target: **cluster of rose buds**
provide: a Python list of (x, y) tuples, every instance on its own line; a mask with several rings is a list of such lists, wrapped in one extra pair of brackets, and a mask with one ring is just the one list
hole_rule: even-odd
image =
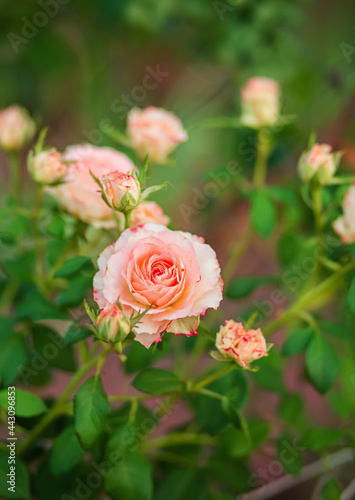
[[(62, 154), (54, 149), (43, 149), (43, 135), (28, 157), (28, 168), (32, 178), (49, 191), (70, 214), (97, 227), (112, 228), (119, 224), (123, 230), (128, 223), (132, 229), (123, 232), (117, 242), (109, 246), (99, 257), (99, 270), (94, 279), (94, 297), (101, 310), (97, 322), (97, 334), (100, 339), (114, 344), (121, 341), (132, 331), (138, 341), (147, 347), (160, 340), (164, 332), (189, 335), (196, 335), (200, 316), (209, 308), (217, 308), (222, 298), (222, 284), (219, 265), (214, 252), (201, 238), (190, 234), (167, 229), (170, 220), (157, 203), (144, 201), (146, 197), (162, 185), (143, 190), (141, 174), (131, 159), (126, 155), (113, 149), (86, 144), (70, 146)], [(144, 109), (133, 108), (127, 116), (127, 141), (140, 159), (161, 163), (167, 162), (169, 154), (181, 143), (187, 141), (188, 136), (180, 120), (173, 114), (163, 109), (150, 106)], [(277, 124), (280, 114), (280, 88), (278, 83), (270, 78), (253, 77), (241, 89), (241, 124), (259, 130)], [(252, 361), (267, 355), (268, 347), (261, 330), (245, 329), (242, 324), (229, 319), (217, 334), (216, 347), (223, 358), (232, 360), (246, 369)], [(332, 152), (331, 145), (315, 143), (301, 155), (298, 166), (301, 179), (312, 187), (333, 184), (342, 152)], [(0, 112), (0, 147), (10, 153), (18, 151), (34, 136), (35, 125), (27, 111), (17, 106), (12, 106)], [(344, 243), (355, 242), (355, 186), (351, 186), (345, 197), (342, 216), (334, 222), (333, 227)], [(147, 310), (137, 324), (128, 319)]]

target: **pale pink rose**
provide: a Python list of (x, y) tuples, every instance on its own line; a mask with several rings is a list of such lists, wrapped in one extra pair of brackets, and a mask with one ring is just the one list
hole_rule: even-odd
[(54, 149), (40, 152), (36, 154), (31, 154), (29, 158), (28, 167), (30, 173), (32, 177), (37, 183), (49, 185), (54, 183), (62, 178), (67, 173), (68, 165), (62, 162), (62, 155)]
[(23, 148), (33, 137), (36, 129), (35, 123), (25, 109), (17, 105), (13, 105), (0, 112), (0, 148), (6, 151), (17, 151)]
[(331, 146), (327, 144), (319, 144), (315, 143), (309, 151), (304, 152), (301, 156), (298, 164), (299, 174), (303, 181), (308, 182), (312, 179), (317, 179), (322, 185), (329, 184), (337, 169), (341, 156), (342, 152), (331, 152)]
[(163, 210), (157, 203), (150, 201), (144, 201), (139, 204), (137, 208), (132, 211), (130, 223), (131, 227), (133, 227), (144, 224), (150, 222), (167, 226), (170, 222), (170, 218), (164, 214)]
[(180, 120), (173, 114), (161, 108), (150, 106), (142, 110), (134, 107), (129, 113), (127, 119), (127, 130), (134, 148), (139, 156), (143, 158), (148, 154), (148, 160), (158, 162), (164, 162), (169, 154), (179, 143), (187, 141), (188, 137)]
[(222, 325), (217, 335), (216, 342), (216, 346), (219, 351), (224, 357), (233, 359), (235, 361), (241, 366), (245, 368), (253, 361), (259, 358), (267, 355), (267, 347), (265, 339), (260, 329), (254, 330), (245, 330), (242, 323), (237, 323), (232, 320), (228, 320), (223, 327)]
[(355, 184), (349, 188), (349, 189), (345, 195), (343, 203), (343, 216), (341, 216), (333, 223), (333, 227), (336, 232), (341, 238), (343, 243), (350, 243), (355, 242)]
[(114, 211), (102, 200), (99, 187), (91, 176), (90, 170), (100, 181), (104, 175), (114, 171), (119, 171), (126, 174), (130, 172), (135, 168), (131, 160), (125, 155), (110, 148), (102, 147), (98, 147), (88, 144), (67, 147), (63, 155), (63, 160), (70, 162), (67, 174), (65, 178), (65, 183), (54, 188), (49, 188), (51, 192), (68, 211), (73, 215), (84, 221), (92, 224), (97, 227), (104, 227), (108, 228), (115, 227)]
[(94, 277), (94, 298), (101, 309), (119, 302), (128, 316), (140, 313), (150, 308), (133, 330), (136, 340), (148, 347), (153, 343), (161, 340), (161, 334), (165, 331), (177, 334), (194, 335), (199, 324), (199, 316), (205, 314), (206, 309), (211, 308), (217, 309), (222, 298), (222, 283), (219, 264), (215, 253), (209, 245), (205, 244), (203, 239), (184, 232), (172, 231), (161, 225), (148, 223), (144, 225), (125, 230), (117, 241), (104, 250), (98, 260), (99, 271)]
[(138, 204), (139, 198), (141, 193), (139, 181), (135, 176), (121, 173), (121, 172), (116, 171), (104, 175), (102, 178), (102, 185), (105, 196), (110, 205), (116, 209), (121, 211), (130, 210)]
[(97, 324), (99, 328), (99, 335), (101, 339), (107, 342), (117, 342), (122, 340), (126, 336), (130, 333), (130, 324), (129, 320), (119, 308), (115, 303), (100, 311), (97, 321)]
[(266, 126), (272, 126), (277, 120), (280, 109), (280, 88), (278, 83), (273, 79), (261, 77), (253, 77), (248, 80), (245, 86), (240, 89), (242, 110), (241, 122), (245, 125), (257, 129)]

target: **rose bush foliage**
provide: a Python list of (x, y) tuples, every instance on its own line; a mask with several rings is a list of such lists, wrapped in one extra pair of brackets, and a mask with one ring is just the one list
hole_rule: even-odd
[[(7, 386), (16, 385), (17, 498), (108, 498), (124, 500), (183, 499), (193, 495), (202, 500), (229, 500), (240, 494), (252, 499), (273, 490), (263, 484), (275, 481), (281, 475), (294, 474), (296, 483), (303, 484), (303, 468), (311, 464), (313, 482), (321, 478), (321, 498), (340, 498), (340, 485), (351, 467), (354, 432), (348, 420), (355, 410), (351, 395), (354, 388), (353, 363), (341, 356), (354, 346), (355, 280), (353, 204), (355, 177), (343, 171), (340, 153), (311, 139), (297, 166), (294, 160), (293, 184), (271, 184), (267, 167), (290, 122), (282, 114), (280, 84), (269, 78), (253, 77), (241, 88), (241, 117), (210, 119), (208, 128), (232, 128), (236, 134), (247, 133), (254, 143), (253, 175), (245, 167), (225, 189), (233, 194), (225, 197), (234, 205), (237, 194), (248, 203), (247, 228), (223, 253), (223, 266), (209, 242), (182, 227), (176, 228), (161, 206), (149, 198), (156, 190), (168, 189), (169, 171), (165, 165), (174, 163), (174, 149), (188, 141), (187, 127), (172, 113), (158, 108), (132, 109), (128, 115), (126, 132), (117, 133), (117, 149), (84, 144), (67, 147), (63, 153), (45, 145), (45, 132), (40, 132), (34, 144), (28, 145), (34, 133), (34, 122), (24, 110), (14, 106), (0, 113), (0, 145), (13, 161), (25, 145), (32, 148), (26, 161), (36, 192), (35, 199), (24, 195), (19, 172), (13, 169), (12, 190), (1, 210), (1, 303), (0, 404), (4, 416), (7, 410)], [(248, 253), (251, 237), (264, 246), (270, 239), (277, 248), (279, 266), (274, 274), (247, 275), (240, 264), (254, 255)], [(302, 399), (308, 390), (333, 411), (333, 423), (321, 429)], [(67, 386), (54, 397), (43, 391), (58, 371), (67, 372)], [(8, 452), (5, 441), (0, 448), (1, 473), (0, 497), (12, 498), (5, 480)], [(120, 364), (121, 377), (110, 381), (113, 392), (107, 390), (106, 370), (109, 362)], [(159, 168), (162, 184), (149, 186), (150, 168)], [(278, 473), (262, 460), (265, 451), (272, 454)], [(288, 367), (297, 366), (299, 380), (293, 385)], [(225, 169), (209, 169), (215, 180), (226, 176)], [(286, 496), (288, 480), (277, 483)], [(329, 472), (335, 463), (339, 468), (332, 478)], [(222, 195), (213, 204), (217, 212)], [(121, 374), (130, 388), (125, 392)], [(183, 418), (174, 423), (173, 414)]]

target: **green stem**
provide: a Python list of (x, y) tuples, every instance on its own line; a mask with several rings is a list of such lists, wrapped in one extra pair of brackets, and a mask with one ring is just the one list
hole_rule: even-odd
[(194, 384), (193, 383), (191, 384), (189, 389), (188, 390), (192, 392), (195, 392), (204, 387), (208, 385), (222, 377), (234, 369), (235, 369), (236, 365), (231, 363), (227, 363), (227, 366), (220, 370), (209, 375), (203, 379), (199, 382)]
[(347, 274), (355, 269), (355, 262), (353, 261), (343, 267), (312, 289), (301, 295), (292, 306), (284, 312), (281, 317), (272, 321), (263, 328), (263, 333), (266, 335), (271, 333), (292, 319), (298, 316), (303, 312), (318, 308), (326, 304), (342, 283)]
[[(267, 161), (270, 151), (271, 145), (270, 140), (264, 129), (258, 130), (257, 143), (257, 155), (254, 172), (253, 181), (253, 187), (259, 189), (264, 187), (267, 169)], [(228, 284), (232, 278), (236, 269), (240, 263), (250, 243), (253, 233), (253, 231), (249, 223), (249, 226), (241, 238), (232, 244), (229, 257), (223, 271), (224, 284)]]
[(145, 451), (151, 450), (157, 448), (165, 447), (174, 445), (187, 444), (208, 445), (212, 445), (212, 446), (216, 444), (216, 438), (209, 435), (186, 433), (175, 433), (177, 434), (172, 433), (172, 434), (165, 435), (142, 443), (142, 449)]
[(247, 229), (244, 233), (241, 238), (234, 242), (231, 246), (230, 254), (227, 262), (223, 270), (223, 276), (224, 284), (228, 285), (233, 277), (235, 271), (239, 265), (250, 243), (253, 233), (250, 224)]
[(322, 210), (322, 196), (321, 185), (318, 184), (313, 187), (313, 207), (315, 222), (315, 226), (318, 239), (320, 240), (322, 236), (322, 222), (321, 218)]
[(254, 186), (258, 188), (263, 187), (265, 183), (266, 174), (267, 170), (267, 160), (269, 155), (270, 149), (270, 141), (266, 134), (265, 129), (258, 130), (257, 145), (257, 155), (254, 173), (253, 182)]
[(46, 427), (62, 413), (65, 408), (65, 404), (68, 398), (79, 383), (89, 370), (95, 366), (100, 358), (107, 353), (102, 353), (91, 359), (80, 368), (73, 377), (64, 390), (59, 398), (53, 406), (32, 430), (24, 441), (18, 446), (18, 457), (22, 456), (38, 437), (39, 437)]
[(21, 187), (20, 164), (20, 156), (16, 153), (9, 153), (8, 157), (10, 169), (11, 178), (12, 186), (12, 193), (16, 204), (19, 205), (21, 202)]
[(125, 221), (125, 229), (128, 229), (130, 227), (130, 223), (131, 215), (132, 211), (128, 211), (124, 213)]
[(47, 294), (46, 275), (47, 274), (46, 267), (44, 247), (42, 237), (40, 233), (39, 228), (40, 209), (42, 201), (43, 195), (43, 185), (38, 185), (34, 206), (33, 211), (32, 219), (34, 239), (35, 243), (36, 255), (37, 268), (36, 275), (38, 279), (38, 286), (41, 291), (46, 295)]

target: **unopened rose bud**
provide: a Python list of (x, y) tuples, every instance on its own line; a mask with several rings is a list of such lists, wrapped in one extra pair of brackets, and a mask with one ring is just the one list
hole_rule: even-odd
[(333, 222), (333, 227), (336, 232), (341, 238), (343, 243), (351, 243), (355, 242), (355, 185), (352, 185), (346, 193), (344, 198), (343, 205), (343, 216), (341, 216)]
[(32, 177), (37, 183), (45, 185), (51, 185), (57, 182), (64, 177), (68, 169), (68, 165), (62, 162), (62, 155), (54, 149), (43, 151), (36, 154), (30, 154), (28, 164), (29, 171)]
[(232, 320), (228, 320), (223, 327), (222, 325), (217, 335), (216, 342), (216, 346), (219, 351), (224, 357), (233, 359), (236, 362), (241, 366), (245, 368), (253, 361), (267, 355), (267, 347), (265, 339), (260, 329), (254, 330), (247, 330), (244, 328), (242, 323), (237, 323)]
[(169, 154), (176, 148), (179, 143), (186, 142), (188, 138), (187, 133), (184, 129), (180, 120), (172, 113), (160, 108), (150, 106), (144, 109), (133, 108), (128, 114), (127, 123), (127, 130), (133, 146), (139, 156), (143, 159), (148, 154), (150, 161), (161, 162), (165, 162)]
[(315, 143), (310, 150), (303, 153), (300, 158), (298, 164), (298, 168), (301, 179), (305, 182), (308, 182), (312, 180), (318, 180), (319, 183), (323, 185), (329, 184), (335, 173), (339, 164), (341, 156), (341, 152), (331, 152), (331, 146), (327, 144), (319, 144)]
[(135, 176), (122, 173), (122, 172), (115, 171), (103, 176), (102, 181), (103, 192), (109, 204), (114, 208), (122, 212), (129, 211), (138, 205), (140, 194), (141, 193), (139, 181)]
[(35, 123), (25, 109), (16, 105), (14, 105), (0, 111), (0, 148), (8, 152), (15, 152), (21, 150), (32, 138), (36, 129)]
[(115, 344), (115, 343), (123, 341), (125, 337), (129, 334), (131, 329), (129, 320), (120, 309), (116, 304), (107, 307), (101, 311), (98, 317), (97, 323), (99, 328), (99, 338), (106, 342)]
[(240, 90), (242, 111), (241, 122), (245, 125), (252, 128), (258, 129), (262, 127), (273, 125), (277, 120), (280, 110), (280, 88), (278, 83), (272, 79), (260, 77), (255, 77), (248, 80), (245, 86)]

